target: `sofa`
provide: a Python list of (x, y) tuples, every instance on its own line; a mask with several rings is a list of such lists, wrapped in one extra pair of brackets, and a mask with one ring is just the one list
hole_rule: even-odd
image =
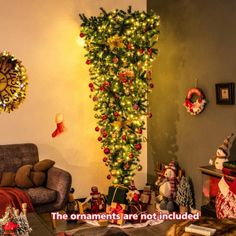
[[(26, 189), (21, 189), (28, 193), (30, 197), (35, 210), (38, 213), (47, 213), (62, 210), (66, 204), (69, 192), (71, 187), (72, 178), (69, 172), (60, 169), (55, 167), (51, 167), (47, 172), (46, 182), (43, 186)], [(16, 172), (18, 169), (20, 167), (27, 164), (33, 165), (39, 161), (38, 149), (36, 145), (29, 143), (23, 144), (0, 145), (0, 179), (2, 172), (8, 171), (12, 172)]]

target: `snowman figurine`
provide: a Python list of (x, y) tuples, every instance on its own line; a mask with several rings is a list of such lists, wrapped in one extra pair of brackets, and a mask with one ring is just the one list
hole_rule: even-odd
[(231, 138), (235, 135), (233, 134), (232, 134), (228, 136), (227, 137), (224, 141), (222, 145), (220, 145), (216, 152), (216, 156), (214, 162), (215, 168), (221, 170), (223, 169), (223, 163), (227, 161), (228, 161), (230, 145), (232, 143), (230, 142)]

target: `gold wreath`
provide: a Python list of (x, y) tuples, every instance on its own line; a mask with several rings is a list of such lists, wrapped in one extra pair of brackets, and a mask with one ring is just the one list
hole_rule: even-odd
[(22, 103), (26, 96), (26, 90), (28, 83), (25, 67), (21, 64), (21, 62), (8, 52), (4, 51), (0, 53), (0, 114), (3, 110), (5, 112), (9, 112), (9, 113), (15, 109)]

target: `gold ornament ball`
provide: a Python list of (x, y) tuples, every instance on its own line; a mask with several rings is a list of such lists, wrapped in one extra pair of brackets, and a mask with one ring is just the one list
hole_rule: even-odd
[(119, 183), (118, 179), (114, 179), (113, 182), (113, 184), (118, 184)]

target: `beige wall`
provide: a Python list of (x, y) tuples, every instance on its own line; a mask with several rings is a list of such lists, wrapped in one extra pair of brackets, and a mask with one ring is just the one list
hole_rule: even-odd
[[(208, 165), (209, 159), (213, 157), (218, 146), (222, 144), (224, 138), (232, 132), (236, 134), (236, 105), (217, 105), (215, 99), (215, 84), (219, 83), (236, 82), (235, 58), (236, 52), (236, 29), (233, 23), (236, 19), (235, 11), (236, 7), (236, 0), (223, 1), (209, 0), (197, 0), (193, 1), (187, 0), (148, 0), (148, 9), (154, 9), (160, 16), (161, 21), (160, 28), (161, 33), (159, 43), (160, 55), (158, 58), (158, 62), (154, 64), (153, 78), (157, 85), (150, 97), (150, 105), (153, 113), (153, 117), (148, 124), (149, 131), (148, 158), (148, 170), (150, 182), (156, 180), (154, 169), (157, 161), (168, 163), (171, 159), (176, 159), (193, 181), (197, 206), (199, 208), (201, 204), (202, 181), (199, 166)], [(194, 117), (187, 113), (183, 105), (188, 89), (195, 86), (195, 79), (198, 79), (198, 86), (204, 91), (208, 103), (205, 110), (199, 115)], [(231, 160), (236, 160), (236, 139), (231, 147)]]
[[(80, 20), (78, 14), (83, 12), (87, 15), (97, 15), (101, 6), (108, 11), (117, 8), (126, 10), (130, 4), (135, 9), (146, 10), (146, 0), (123, 0), (115, 1), (105, 0), (101, 1), (97, 0), (66, 0), (33, 0), (15, 0), (7, 1), (1, 0), (0, 29), (1, 34), (0, 41), (0, 51), (7, 50), (23, 61), (29, 75), (29, 86), (26, 100), (19, 109), (9, 114), (4, 113), (0, 114), (0, 144), (6, 144), (32, 142), (37, 144), (39, 148), (40, 158), (50, 158), (56, 160), (56, 165), (69, 171), (73, 177), (73, 185), (76, 190), (76, 196), (83, 197), (87, 196), (92, 185), (97, 185), (101, 191), (106, 193), (109, 183), (106, 179), (108, 169), (104, 165), (102, 161), (103, 154), (97, 141), (97, 135), (94, 129), (96, 123), (93, 110), (93, 104), (89, 98), (88, 81), (89, 83), (88, 67), (85, 63), (84, 50), (77, 40), (79, 33)], [(53, 140), (50, 135), (55, 128), (54, 117), (57, 112), (64, 114), (67, 131)], [(140, 187), (146, 183), (146, 146), (143, 153), (144, 172), (139, 173), (137, 182)]]

